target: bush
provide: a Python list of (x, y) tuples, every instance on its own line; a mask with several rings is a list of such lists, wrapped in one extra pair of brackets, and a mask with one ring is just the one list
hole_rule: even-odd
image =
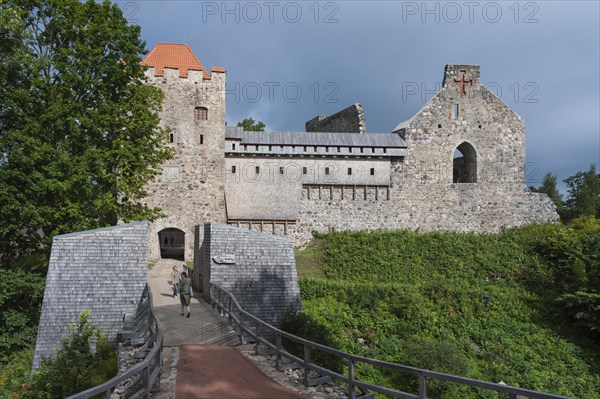
[(22, 393), (22, 399), (40, 399), (63, 398), (85, 390), (102, 383), (116, 375), (118, 364), (118, 355), (113, 345), (107, 341), (103, 333), (99, 328), (91, 326), (89, 319), (89, 310), (81, 314), (77, 324), (70, 326), (70, 335), (63, 338), (61, 348), (55, 356), (43, 359), (41, 366), (34, 374), (30, 387)]
[[(600, 398), (600, 353), (597, 343), (585, 335), (599, 329), (600, 283), (600, 221), (589, 219), (574, 220), (570, 226), (552, 225), (533, 225), (496, 234), (418, 233), (407, 231), (365, 233), (335, 232), (318, 236), (319, 243), (312, 245), (314, 267), (324, 270), (324, 277), (300, 278), (300, 288), (305, 314), (320, 324), (336, 348), (355, 354), (495, 382), (504, 381), (508, 384), (579, 398)], [(356, 375), (363, 380), (414, 393), (415, 379), (361, 364)], [(428, 386), (431, 397), (456, 398), (499, 398), (497, 394), (432, 381)]]
[[(337, 347), (327, 328), (302, 312), (290, 310), (284, 315), (281, 325), (281, 329), (289, 333), (314, 342), (331, 347)], [(310, 353), (312, 362), (321, 366), (340, 373), (343, 369), (344, 360), (330, 354), (314, 350)], [(284, 339), (283, 338), (282, 343), (284, 348), (301, 359), (303, 359), (304, 355), (303, 345)]]

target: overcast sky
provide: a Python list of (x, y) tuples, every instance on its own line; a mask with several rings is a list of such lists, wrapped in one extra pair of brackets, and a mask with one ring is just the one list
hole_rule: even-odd
[(557, 174), (563, 190), (562, 180), (600, 161), (600, 10), (598, 1), (467, 1), (445, 2), (429, 1), (156, 1), (140, 0), (118, 2), (130, 22), (140, 25), (149, 50), (158, 42), (188, 43), (206, 68), (221, 66), (227, 70), (227, 121), (230, 126), (247, 117), (263, 121), (269, 130), (304, 131), (304, 123), (316, 115), (329, 115), (356, 102), (363, 104), (368, 132), (390, 132), (398, 123), (416, 114), (440, 87), (445, 64), (476, 64), (481, 66), (481, 81), (526, 120), (528, 183), (537, 185), (546, 172)]

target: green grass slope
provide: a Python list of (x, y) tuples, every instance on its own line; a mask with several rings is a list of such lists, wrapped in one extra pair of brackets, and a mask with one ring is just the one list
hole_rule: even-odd
[[(308, 249), (297, 253), (301, 292), (306, 317), (327, 332), (327, 343), (347, 352), (418, 367), (559, 394), (579, 398), (600, 398), (598, 331), (593, 323), (600, 301), (584, 304), (564, 299), (566, 295), (583, 292), (594, 297), (597, 278), (600, 274), (600, 223), (588, 220), (572, 229), (562, 226), (531, 226), (498, 234), (417, 233), (408, 231), (364, 233), (335, 232), (316, 237)], [(415, 379), (366, 366), (357, 369), (359, 378), (414, 392), (416, 388)], [(495, 394), (443, 383), (429, 385), (429, 394), (434, 398), (496, 398)], [(578, 307), (576, 313), (570, 305)]]

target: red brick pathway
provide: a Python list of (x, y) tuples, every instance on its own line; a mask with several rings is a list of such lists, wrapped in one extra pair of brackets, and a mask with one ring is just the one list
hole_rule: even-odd
[(307, 399), (305, 397), (280, 385), (268, 377), (251, 361), (233, 347), (213, 345), (185, 345), (180, 347), (180, 354), (177, 366), (176, 399)]

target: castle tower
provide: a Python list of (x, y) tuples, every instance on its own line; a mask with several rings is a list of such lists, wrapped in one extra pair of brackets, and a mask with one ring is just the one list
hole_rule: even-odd
[(149, 68), (146, 72), (148, 83), (161, 89), (164, 94), (163, 107), (160, 117), (162, 127), (169, 130), (169, 142), (175, 151), (174, 157), (162, 166), (162, 174), (148, 185), (147, 206), (161, 208), (166, 217), (151, 223), (149, 231), (149, 256), (150, 260), (161, 258), (191, 259), (193, 254), (194, 236), (194, 226), (209, 221), (225, 222), (224, 192), (223, 179), (226, 107), (225, 92), (226, 73), (222, 67), (212, 67), (210, 75), (187, 44), (158, 43), (141, 63)]

